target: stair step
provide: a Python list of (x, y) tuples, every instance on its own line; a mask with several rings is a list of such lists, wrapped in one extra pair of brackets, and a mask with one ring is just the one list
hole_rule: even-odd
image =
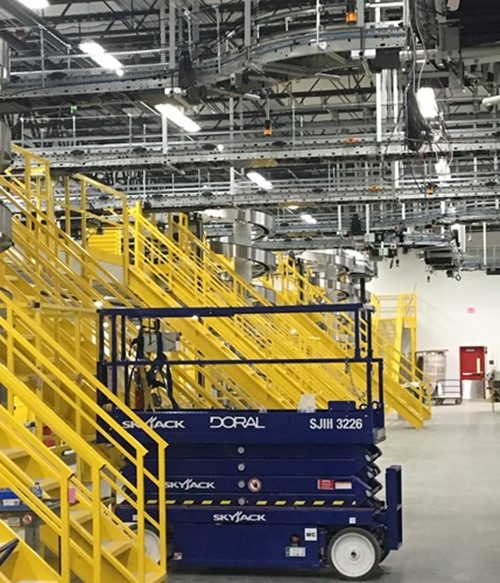
[[(34, 373), (24, 374), (16, 374), (17, 378), (22, 382), (26, 384), (30, 383), (31, 382), (37, 381), (39, 377), (39, 375), (33, 372)], [(55, 374), (51, 373), (45, 372), (43, 376), (49, 379), (49, 380), (54, 381), (58, 380), (58, 378)]]
[(40, 483), (40, 485), (44, 493), (48, 494), (51, 491), (59, 488), (60, 482), (56, 478), (48, 477), (42, 477), (38, 478), (33, 479), (34, 484), (36, 482)]
[(19, 459), (17, 458), (29, 456), (28, 455), (25, 450), (21, 449), (23, 448), (9, 447), (11, 448), (4, 448), (0, 449), (0, 452), (12, 460)]
[[(147, 573), (145, 579), (146, 583), (157, 583), (165, 581), (165, 577), (164, 576), (160, 576), (156, 573)], [(139, 576), (138, 572), (134, 572), (133, 574), (137, 580), (139, 580)]]
[(72, 508), (70, 512), (71, 519), (81, 525), (91, 520), (93, 515), (91, 511), (83, 508)]
[(116, 557), (126, 551), (132, 548), (133, 544), (130, 539), (126, 539), (121, 541), (117, 541), (113, 540), (103, 541), (102, 546), (105, 550), (111, 554)]

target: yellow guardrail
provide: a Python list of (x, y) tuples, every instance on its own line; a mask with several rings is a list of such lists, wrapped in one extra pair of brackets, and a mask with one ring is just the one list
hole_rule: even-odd
[[(185, 218), (181, 215), (169, 219), (168, 234), (161, 233), (157, 227), (145, 219), (141, 212), (136, 212), (133, 219), (135, 223), (132, 234), (126, 221), (120, 261), (122, 265), (129, 265), (142, 286), (154, 279), (165, 288), (160, 299), (165, 300), (167, 290), (169, 296), (176, 292), (178, 303), (191, 305), (228, 304), (238, 305), (254, 302), (264, 303), (261, 296), (249, 285), (234, 274), (231, 262), (213, 254), (204, 241), (197, 240), (190, 232)], [(254, 347), (278, 354), (290, 346), (304, 354), (317, 353), (318, 339), (322, 337), (317, 330), (312, 330), (303, 319), (297, 318), (290, 329), (290, 321), (274, 322), (266, 328), (262, 323), (250, 325), (248, 321), (239, 323), (240, 331), (225, 331), (226, 335), (220, 334), (233, 349), (240, 353), (243, 348), (251, 350), (250, 339)], [(354, 385), (352, 371), (339, 383), (338, 373), (322, 372), (324, 377), (318, 379), (317, 371), (312, 372), (304, 367), (297, 374), (300, 382), (299, 393), (307, 392), (309, 386), (327, 386), (332, 384), (344, 391), (343, 398), (358, 398), (363, 387)], [(289, 379), (284, 379), (280, 371), (267, 371), (258, 375), (266, 381), (266, 392), (281, 392), (281, 398), (286, 398), (287, 393), (296, 400), (297, 393)], [(89, 189), (119, 198), (123, 205), (123, 216), (127, 219), (129, 215), (122, 194), (78, 174), (76, 179), (80, 189), (84, 188), (83, 201)], [(81, 232), (89, 232), (88, 225), (94, 219), (82, 203), (79, 211)], [(178, 265), (181, 260), (192, 263), (190, 277), (185, 277)], [(113, 215), (104, 229), (116, 229), (116, 215)], [(91, 245), (99, 247), (99, 238), (95, 232), (90, 237)], [(166, 240), (170, 242), (170, 256), (166, 261), (164, 249)], [(146, 267), (150, 270), (152, 277), (144, 279), (141, 275)], [(266, 342), (273, 334), (276, 339), (266, 346)], [(197, 349), (194, 341), (190, 348), (190, 353)], [(281, 388), (284, 381), (286, 389)], [(152, 297), (157, 301), (158, 295)]]
[[(142, 290), (154, 281), (161, 282), (160, 288), (168, 289), (170, 295), (181, 305), (245, 305), (253, 299), (265, 303), (260, 295), (246, 282), (238, 278), (229, 265), (194, 238), (192, 244), (201, 246), (189, 254), (144, 218), (140, 212), (135, 212), (134, 259), (131, 263), (135, 273), (139, 273)], [(235, 354), (243, 354), (247, 358), (259, 358), (264, 354), (269, 358), (329, 356), (317, 334), (306, 329), (302, 320), (280, 315), (258, 316), (234, 318), (230, 321), (216, 320), (210, 322), (210, 326)], [(349, 385), (336, 385), (333, 381), (339, 373), (333, 366), (270, 366), (262, 367), (260, 375), (266, 382), (266, 391), (279, 396), (282, 400), (281, 406), (296, 407), (301, 395), (307, 393), (315, 394), (322, 404), (335, 398), (346, 399), (359, 398)], [(230, 274), (232, 281), (228, 282), (222, 277), (223, 273)]]
[[(41, 499), (36, 496), (33, 491), (33, 480), (25, 473), (0, 448), (0, 481), (1, 487), (11, 489), (37, 516), (46, 527), (51, 529), (57, 536), (60, 542), (59, 563), (63, 583), (70, 583), (71, 579), (70, 534), (70, 512), (69, 501), (70, 481), (74, 475), (73, 471), (53, 454), (7, 412), (7, 410), (0, 406), (0, 447), (5, 445), (5, 440), (8, 440), (8, 446), (21, 448), (44, 472), (44, 477), (50, 477), (58, 486), (60, 501), (59, 507), (52, 509)], [(15, 377), (1, 364), (2, 384), (7, 391), (11, 391), (11, 383), (16, 382)], [(70, 482), (76, 493), (76, 483)]]
[[(22, 363), (43, 383), (43, 402), (50, 403), (54, 410), (50, 419), (40, 414), (43, 404), (38, 396), (16, 379), (10, 379), (9, 394), (21, 401), (34, 413), (35, 420), (42, 425), (48, 425), (61, 442), (66, 443), (78, 454), (77, 477), (83, 480), (89, 467), (94, 480), (105, 481), (115, 498), (123, 498), (136, 508), (138, 528), (135, 536), (138, 548), (143, 548), (146, 524), (152, 526), (159, 534), (162, 544), (161, 567), (166, 569), (166, 537), (165, 454), (166, 444), (131, 411), (125, 410), (122, 403), (107, 388), (102, 385), (76, 360), (58, 349), (59, 361), (55, 365), (49, 358), (33, 350), (32, 342), (24, 337), (25, 333), (35, 334), (43, 344), (53, 344), (53, 338), (0, 291), (0, 303), (7, 312), (5, 318), (0, 316), (0, 326), (4, 332), (0, 336), (0, 344), (9, 370), (13, 371), (17, 362)], [(144, 469), (144, 459), (147, 449), (130, 436), (112, 416), (98, 406), (95, 397), (98, 393), (126, 413), (128, 418), (145, 432), (154, 444), (159, 461), (158, 476)], [(92, 426), (94, 434), (103, 437), (125, 459), (130, 461), (138, 468), (135, 483), (124, 479), (119, 470), (108, 463), (81, 437), (81, 426)], [(144, 485), (144, 475), (158, 488), (160, 515), (158, 520), (146, 511)], [(144, 557), (140, 552), (138, 559), (140, 581), (146, 581)], [(63, 373), (63, 369), (75, 371), (79, 376), (78, 385)], [(9, 398), (9, 413), (14, 414), (12, 408), (14, 400)], [(70, 429), (69, 420), (76, 431)]]
[[(25, 198), (19, 185), (0, 178), (0, 189), (21, 216), (22, 222), (14, 221), (14, 237), (18, 248), (30, 259), (33, 267), (56, 283), (51, 289), (53, 302), (61, 306), (61, 296), (76, 298), (76, 304), (91, 310), (96, 307), (93, 300), (97, 300), (107, 307), (113, 305), (105, 298), (113, 298), (115, 303), (126, 306), (143, 305), (142, 298), (132, 293), (124, 284), (113, 277), (96, 261), (41, 211), (37, 211), (37, 206)], [(198, 367), (179, 367), (174, 374), (179, 393), (179, 402), (186, 407), (209, 407), (226, 406), (240, 408), (254, 407), (259, 405), (250, 395), (241, 394), (230, 378), (224, 379), (221, 374)], [(73, 333), (66, 317), (64, 322), (65, 334), (65, 346), (80, 357), (82, 343), (77, 340), (83, 337), (88, 356), (82, 360), (93, 372), (96, 358), (88, 358), (95, 350), (95, 342), (89, 342), (96, 334), (93, 320), (88, 322), (79, 320), (83, 327)], [(43, 313), (47, 314), (47, 288), (46, 281), (35, 279), (36, 286), (25, 291), (23, 301), (29, 304), (27, 293), (43, 294), (39, 300), (45, 301)], [(183, 342), (183, 353), (185, 358), (194, 359), (197, 354), (197, 346), (188, 346)], [(137, 335), (137, 330), (131, 326), (128, 332), (129, 342)], [(203, 386), (198, 380), (203, 379)]]

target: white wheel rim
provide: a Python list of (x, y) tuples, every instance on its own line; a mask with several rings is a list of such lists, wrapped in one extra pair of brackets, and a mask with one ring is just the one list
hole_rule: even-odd
[(370, 572), (374, 566), (376, 561), (376, 552), (370, 540), (362, 535), (354, 533), (347, 533), (338, 538), (333, 545), (331, 551), (331, 558), (333, 564), (340, 574), (347, 577), (362, 577)]
[(160, 559), (160, 541), (158, 536), (154, 533), (146, 529), (145, 534), (145, 554), (149, 556), (154, 563), (159, 563)]

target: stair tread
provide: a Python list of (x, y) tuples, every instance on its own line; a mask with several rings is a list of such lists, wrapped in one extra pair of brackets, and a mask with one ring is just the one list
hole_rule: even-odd
[(0, 452), (8, 457), (13, 460), (28, 455), (24, 449), (16, 447), (6, 447), (8, 448), (4, 448), (0, 449)]
[(111, 540), (106, 540), (102, 542), (102, 546), (106, 551), (115, 556), (116, 556), (129, 549), (133, 547), (133, 543), (129, 538), (120, 541), (109, 539)]
[(71, 519), (79, 523), (80, 525), (87, 521), (92, 519), (92, 511), (82, 508), (71, 508), (70, 513)]

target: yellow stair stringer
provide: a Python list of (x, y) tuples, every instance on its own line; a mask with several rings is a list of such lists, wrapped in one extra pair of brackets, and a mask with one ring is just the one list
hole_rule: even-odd
[[(79, 502), (89, 509), (94, 526), (90, 537), (78, 528), (74, 530), (73, 542), (93, 549), (91, 567), (84, 561), (75, 565), (81, 567), (80, 578), (86, 582), (115, 580), (145, 583), (164, 580), (166, 569), (166, 512), (161, 503), (165, 504), (165, 443), (131, 411), (127, 410), (118, 400), (74, 359), (60, 350), (61, 363), (67, 368), (72, 368), (80, 375), (80, 384), (76, 384), (59, 370), (58, 366), (31, 347), (31, 359), (27, 354), (30, 343), (18, 330), (20, 325), (30, 326), (32, 331), (44, 343), (50, 343), (52, 338), (0, 291), (0, 300), (7, 312), (6, 318), (0, 317), (0, 344), (7, 350), (7, 365), (21, 359), (43, 382), (43, 392), (34, 392), (22, 383), (6, 368), (2, 373), (2, 384), (8, 389), (8, 409), (11, 415), (14, 397), (34, 413), (36, 426), (49, 426), (60, 441), (75, 452), (77, 458), (74, 482), (78, 485)], [(160, 463), (157, 475), (143, 469), (147, 450), (124, 430), (120, 424), (96, 403), (97, 392), (122, 411), (129, 420), (144, 431), (156, 450)], [(113, 466), (98, 450), (87, 443), (79, 430), (84, 424), (92, 427), (94, 436), (100, 434), (120, 455), (134, 463), (138, 469), (137, 478), (132, 482), (121, 475), (119, 469)], [(133, 532), (100, 501), (100, 489), (104, 482), (112, 499), (124, 499), (132, 505), (137, 514), (138, 532)], [(162, 541), (161, 565), (154, 565), (143, 553), (146, 524), (157, 530)], [(149, 479), (158, 491), (160, 514), (158, 519), (148, 513), (145, 504), (144, 478)], [(47, 402), (51, 404), (63, 402), (67, 411), (72, 408), (71, 418), (61, 419), (53, 409), (46, 406)], [(25, 441), (36, 439), (40, 448), (44, 448), (41, 436), (30, 436)], [(83, 485), (89, 475), (92, 488), (87, 490)], [(12, 325), (14, 315), (17, 325), (15, 329)], [(54, 541), (52, 551), (58, 548)]]
[(18, 583), (30, 581), (40, 583), (63, 583), (61, 576), (38, 554), (16, 533), (4, 522), (0, 520), (0, 547), (17, 540), (17, 545), (14, 551), (0, 567), (0, 583)]

